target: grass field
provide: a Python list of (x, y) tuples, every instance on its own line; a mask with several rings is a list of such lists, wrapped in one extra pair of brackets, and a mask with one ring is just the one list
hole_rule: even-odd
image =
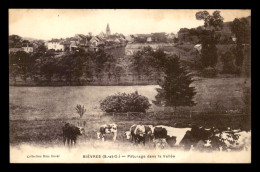
[[(120, 92), (124, 92), (128, 93), (136, 91), (148, 98), (151, 103), (157, 93), (155, 89), (158, 85), (151, 85), (147, 86), (92, 86), (70, 87), (10, 87), (10, 119), (13, 120), (19, 119), (24, 120), (45, 119), (66, 118), (78, 117), (74, 108), (78, 104), (84, 105), (87, 110), (85, 117), (95, 114), (103, 114), (99, 107), (99, 102), (107, 96)], [(196, 87), (197, 93), (194, 100), (198, 104), (193, 107), (185, 107), (184, 110), (199, 111), (213, 111), (217, 108), (232, 110), (239, 109), (243, 106), (242, 97), (243, 96), (242, 89), (245, 86), (250, 86), (250, 79), (244, 78), (227, 78), (201, 79), (199, 78), (191, 85)], [(150, 111), (162, 111), (162, 108), (152, 105)]]
[[(147, 86), (111, 86), (107, 87), (97, 86), (67, 87), (10, 87), (10, 144), (32, 143), (45, 144), (49, 143), (54, 145), (58, 145), (62, 144), (62, 131), (61, 129), (65, 122), (69, 122), (73, 124), (77, 125), (79, 121), (86, 121), (85, 129), (87, 132), (78, 139), (83, 141), (96, 139), (96, 132), (102, 124), (114, 122), (118, 124), (118, 129), (119, 133), (118, 137), (119, 141), (123, 142), (123, 133), (129, 129), (131, 125), (141, 122), (145, 124), (160, 125), (166, 125), (178, 127), (186, 127), (193, 124), (224, 127), (241, 128), (248, 130), (250, 126), (250, 119), (242, 116), (234, 118), (226, 114), (221, 116), (221, 114), (209, 116), (206, 118), (197, 118), (196, 115), (190, 119), (180, 118), (175, 118), (167, 119), (147, 116), (143, 118), (121, 116), (104, 116), (99, 107), (99, 101), (103, 99), (107, 96), (119, 92), (125, 92), (129, 93), (137, 90), (140, 94), (148, 97), (149, 101), (153, 101), (158, 86), (154, 85)], [(246, 78), (225, 78), (203, 79), (198, 78), (193, 84), (198, 92), (195, 98), (197, 105), (191, 108), (183, 109), (187, 111), (215, 112), (216, 104), (218, 108), (229, 110), (241, 109), (243, 103), (241, 98), (243, 94), (241, 89), (245, 86), (250, 86), (250, 79)], [(79, 120), (75, 110), (76, 104), (83, 104), (87, 110), (82, 120)], [(162, 111), (163, 109), (153, 105), (150, 110), (154, 112)]]
[[(113, 116), (103, 116), (99, 117), (95, 116), (89, 116), (88, 119), (71, 119), (67, 118), (31, 120), (10, 120), (10, 143), (13, 145), (24, 143), (32, 143), (44, 145), (62, 145), (62, 128), (66, 121), (77, 126), (80, 121), (80, 126), (85, 128), (85, 134), (79, 137), (79, 142), (89, 142), (97, 140), (96, 137), (96, 132), (99, 131), (99, 127), (104, 124), (115, 123), (118, 125), (118, 133), (117, 140), (121, 143), (128, 144), (123, 136), (124, 132), (128, 130), (133, 124), (137, 124), (141, 122), (148, 125), (164, 125), (176, 127), (190, 127), (193, 125), (201, 126), (210, 127), (214, 126), (220, 129), (226, 129), (228, 126), (234, 129), (238, 129), (249, 131), (250, 129), (250, 117), (243, 115), (239, 115), (235, 117), (227, 115), (215, 115), (215, 116), (203, 118), (194, 116), (194, 117), (188, 119), (182, 118), (173, 118), (169, 119), (161, 118), (151, 118), (147, 117), (143, 118), (131, 118), (123, 116), (111, 117)], [(111, 141), (113, 136), (108, 134), (107, 139)], [(148, 147), (152, 147), (154, 145), (148, 143)], [(86, 126), (83, 125), (83, 120), (86, 121)]]

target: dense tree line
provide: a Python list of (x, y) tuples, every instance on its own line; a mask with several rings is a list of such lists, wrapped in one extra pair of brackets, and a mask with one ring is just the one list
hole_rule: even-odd
[[(216, 45), (224, 43), (220, 39), (221, 34), (217, 34), (217, 31), (221, 31), (223, 27), (223, 17), (221, 16), (219, 11), (215, 11), (211, 16), (207, 11), (201, 11), (196, 13), (196, 20), (203, 20), (205, 29), (200, 29), (200, 28), (188, 30), (190, 34), (197, 35), (199, 38), (199, 42), (202, 46), (201, 53), (196, 55), (194, 61), (197, 63), (195, 64), (197, 69), (201, 70), (201, 73), (205, 74), (208, 76), (215, 76), (217, 73), (216, 66), (219, 60), (223, 63), (222, 73), (237, 74), (241, 74), (242, 70), (242, 67), (245, 57), (250, 58), (247, 49), (250, 47), (246, 47), (245, 44), (250, 44), (251, 36), (250, 24), (247, 18), (236, 19), (229, 24), (230, 29), (235, 36), (236, 39), (235, 42), (231, 40), (234, 46), (226, 51), (219, 54)], [(226, 40), (230, 42), (230, 39)]]
[(21, 51), (16, 52), (9, 55), (9, 73), (14, 82), (16, 82), (16, 78), (21, 77), (26, 83), (26, 79), (29, 77), (38, 84), (43, 84), (47, 85), (51, 84), (54, 80), (63, 82), (67, 85), (72, 85), (72, 81), (78, 85), (82, 85), (82, 81), (92, 82), (94, 78), (99, 79), (101, 78), (102, 74), (108, 71), (112, 71), (111, 75), (118, 79), (118, 68), (114, 69), (115, 65), (115, 58), (101, 50), (94, 52), (86, 52), (80, 49), (79, 51), (72, 52), (68, 52), (61, 55), (55, 54), (55, 52), (48, 52), (44, 53), (38, 52), (34, 54), (29, 54), (25, 52)]

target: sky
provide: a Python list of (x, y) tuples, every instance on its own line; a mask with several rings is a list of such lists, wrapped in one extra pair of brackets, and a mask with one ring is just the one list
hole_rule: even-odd
[[(156, 32), (177, 33), (180, 28), (194, 28), (203, 25), (203, 21), (196, 20), (195, 13), (204, 9), (196, 10), (177, 10), (172, 9), (168, 10), (163, 9), (154, 10), (156, 9), (9, 9), (9, 35), (15, 34), (20, 36), (46, 40), (49, 40), (53, 38), (62, 38), (71, 37), (77, 34), (87, 34), (90, 32), (94, 35), (104, 32), (105, 34), (107, 24), (109, 23), (111, 33), (121, 33), (125, 35), (133, 34), (150, 33)], [(219, 10), (224, 18), (224, 22), (232, 21), (236, 18), (246, 17), (251, 15), (251, 10)], [(216, 10), (206, 10), (211, 14)]]

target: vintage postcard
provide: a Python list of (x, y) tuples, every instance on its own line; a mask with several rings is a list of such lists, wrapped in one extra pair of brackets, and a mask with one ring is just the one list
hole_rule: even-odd
[(42, 9), (9, 9), (9, 117), (10, 163), (251, 163), (251, 10), (196, 9), (190, 10), (168, 9)]

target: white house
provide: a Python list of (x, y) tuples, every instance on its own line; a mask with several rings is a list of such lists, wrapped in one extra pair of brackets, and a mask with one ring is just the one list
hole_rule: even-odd
[(48, 41), (47, 46), (48, 50), (53, 49), (56, 51), (61, 50), (59, 51), (64, 51), (65, 47), (64, 48), (64, 44), (62, 44), (62, 40), (56, 39), (52, 39), (54, 40)]
[(147, 37), (147, 42), (152, 42), (152, 37)]
[(28, 47), (22, 47), (23, 50), (28, 53), (32, 53), (33, 51), (33, 47), (32, 47), (26, 46)]

